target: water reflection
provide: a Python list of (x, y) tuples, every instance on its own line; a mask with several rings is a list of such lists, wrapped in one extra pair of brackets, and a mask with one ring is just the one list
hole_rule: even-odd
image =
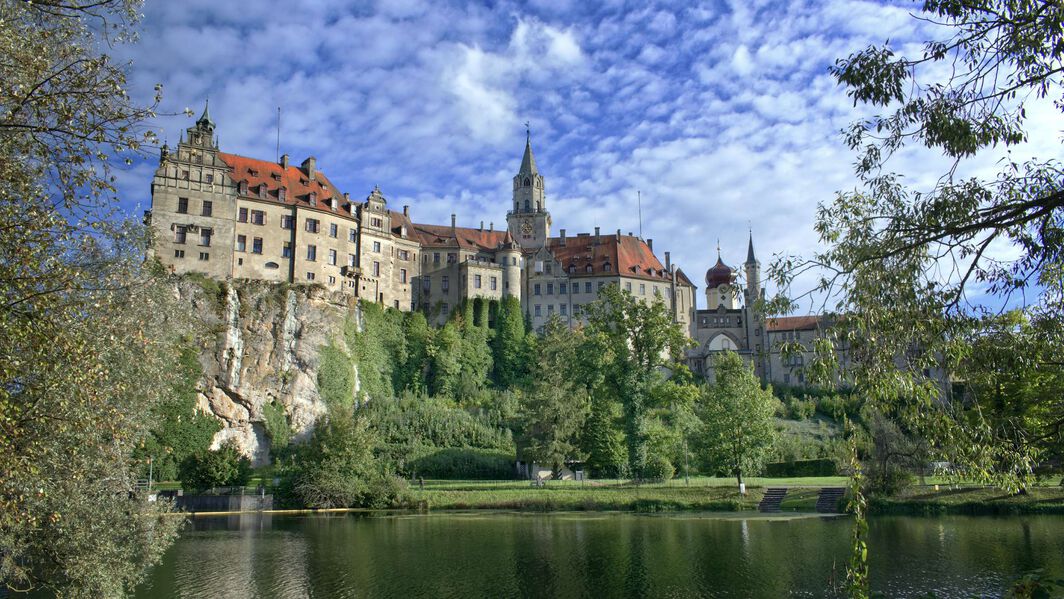
[[(464, 597), (831, 597), (834, 581), (841, 581), (848, 556), (849, 520), (812, 518), (788, 520), (700, 515), (649, 516), (626, 514), (450, 514), (422, 515), (238, 516), (195, 520), (138, 593), (137, 597)], [(917, 597), (935, 590), (942, 598), (999, 595), (1005, 584), (1026, 570), (1041, 567), (1058, 574), (1064, 573), (1064, 519), (1043, 516), (1003, 518), (875, 518), (870, 525), (873, 588), (891, 597)]]

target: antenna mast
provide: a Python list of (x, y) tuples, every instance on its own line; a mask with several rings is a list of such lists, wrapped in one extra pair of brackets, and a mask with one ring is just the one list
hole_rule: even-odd
[(641, 191), (637, 190), (637, 196), (638, 216), (639, 234), (639, 238), (642, 239), (643, 237), (642, 225), (641, 208)]
[(279, 162), (280, 157), (279, 146), (280, 138), (281, 116), (281, 108), (282, 107), (278, 106), (277, 111), (277, 125), (276, 148), (276, 161)]

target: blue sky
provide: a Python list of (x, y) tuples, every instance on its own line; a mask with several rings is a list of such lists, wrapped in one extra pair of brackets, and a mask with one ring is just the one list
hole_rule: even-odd
[[(200, 111), (208, 95), (223, 150), (265, 159), (275, 158), (277, 106), (282, 106), (281, 150), (298, 163), (311, 154), (338, 187), (361, 200), (378, 184), (394, 210), (409, 203), (415, 222), (446, 223), (452, 211), (464, 227), (491, 222), (501, 229), (510, 200), (510, 180), (519, 165), (528, 120), (556, 231), (638, 231), (637, 190), (642, 193), (643, 231), (660, 256), (666, 249), (702, 290), (704, 271), (715, 262), (718, 238), (725, 261), (735, 267), (745, 258), (747, 227), (752, 227), (759, 258), (765, 268), (774, 254), (809, 254), (818, 247), (813, 227), (816, 204), (855, 186), (851, 155), (838, 131), (860, 115), (826, 71), (835, 59), (889, 38), (900, 49), (915, 55), (928, 32), (908, 13), (916, 4), (829, 0), (822, 2), (584, 2), (561, 0), (475, 4), (413, 0), (351, 3), (329, 0), (147, 1), (139, 44), (119, 50), (133, 62), (129, 89), (135, 98), (150, 99), (155, 83), (164, 84), (163, 112)], [(1032, 139), (1028, 152), (1044, 157), (1059, 154), (1057, 112), (1038, 106), (1030, 108)], [(914, 149), (898, 156), (894, 166), (915, 185), (928, 185), (944, 171), (942, 161)], [(150, 161), (121, 174), (120, 195), (131, 212), (149, 207)], [(173, 144), (194, 117), (162, 116), (152, 125)], [(995, 156), (974, 162), (973, 171), (992, 168)]]

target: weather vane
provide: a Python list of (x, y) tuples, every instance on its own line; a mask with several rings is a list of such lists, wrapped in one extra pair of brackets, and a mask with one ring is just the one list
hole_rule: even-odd
[(526, 128), (526, 141), (530, 141), (530, 122), (526, 120), (524, 124)]

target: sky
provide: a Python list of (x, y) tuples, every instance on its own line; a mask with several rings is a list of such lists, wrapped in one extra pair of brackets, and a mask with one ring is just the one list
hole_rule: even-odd
[[(200, 113), (207, 97), (223, 151), (269, 160), (276, 159), (277, 109), (281, 108), (280, 150), (298, 164), (309, 155), (340, 189), (361, 200), (378, 184), (393, 210), (409, 204), (414, 222), (447, 223), (454, 212), (460, 226), (505, 226), (512, 179), (519, 166), (528, 122), (537, 163), (545, 183), (554, 232), (640, 232), (638, 196), (642, 198), (642, 231), (660, 258), (665, 250), (703, 292), (705, 271), (717, 260), (717, 245), (726, 264), (741, 267), (750, 230), (764, 271), (775, 255), (811, 255), (819, 246), (813, 227), (817, 204), (855, 187), (854, 157), (839, 132), (861, 114), (827, 71), (836, 59), (887, 40), (902, 52), (916, 55), (931, 31), (911, 14), (916, 4), (833, 0), (818, 2), (587, 2), (571, 0), (472, 3), (419, 0), (384, 0), (378, 3), (331, 0), (147, 0), (138, 44), (117, 49), (121, 57), (131, 60), (129, 91), (135, 99), (149, 102), (157, 82), (163, 85), (162, 115), (150, 125), (173, 145)], [(1044, 105), (1028, 109), (1032, 141), (1014, 154), (1059, 155), (1059, 113)], [(150, 207), (150, 181), (156, 163), (146, 160), (119, 174), (122, 204), (133, 214)], [(915, 185), (930, 185), (945, 169), (942, 159), (914, 150), (898, 156), (893, 167)], [(974, 160), (973, 171), (993, 169), (995, 156)], [(812, 286), (807, 278), (794, 287)]]

